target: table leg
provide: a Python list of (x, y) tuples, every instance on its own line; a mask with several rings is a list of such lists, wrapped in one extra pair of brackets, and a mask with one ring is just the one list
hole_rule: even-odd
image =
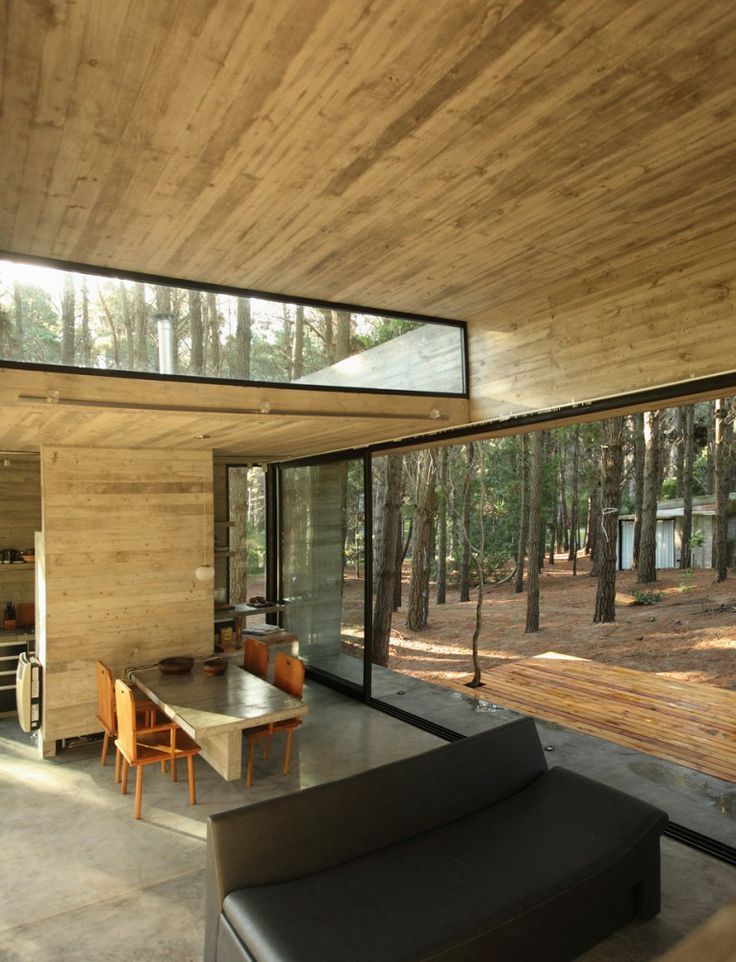
[(242, 757), (242, 730), (236, 730), (203, 738), (199, 742), (202, 757), (227, 781), (236, 780), (241, 777)]

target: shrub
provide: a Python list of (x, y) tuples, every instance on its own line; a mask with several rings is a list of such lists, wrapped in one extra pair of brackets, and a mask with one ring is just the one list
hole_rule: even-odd
[(638, 605), (649, 606), (656, 604), (662, 599), (662, 592), (658, 591), (650, 591), (634, 590), (634, 604)]

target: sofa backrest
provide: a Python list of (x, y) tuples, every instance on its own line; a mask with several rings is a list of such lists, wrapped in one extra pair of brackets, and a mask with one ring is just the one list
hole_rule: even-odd
[(208, 841), (211, 878), (220, 900), (229, 892), (239, 888), (290, 880), (342, 863), (428, 831), (482, 809), (523, 789), (548, 769), (532, 718), (523, 718), (500, 727), (357, 775), (289, 795), (214, 815), (209, 820)]

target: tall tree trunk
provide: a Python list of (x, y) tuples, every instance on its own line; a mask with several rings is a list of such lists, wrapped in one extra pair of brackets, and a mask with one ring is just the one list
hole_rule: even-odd
[(687, 406), (680, 406), (676, 410), (675, 465), (675, 497), (679, 498), (683, 497), (683, 491), (685, 451)]
[(572, 498), (570, 518), (570, 552), (569, 559), (573, 561), (573, 576), (577, 571), (577, 557), (579, 546), (579, 452), (580, 430), (579, 425), (575, 425), (573, 449), (572, 490)]
[(336, 311), (336, 320), (335, 361), (340, 361), (350, 356), (350, 342), (351, 314), (347, 311)]
[(220, 372), (221, 362), (220, 337), (220, 322), (217, 308), (216, 295), (210, 292), (206, 294), (210, 346), (211, 366), (210, 374), (213, 376), (218, 376)]
[(107, 302), (98, 283), (97, 288), (97, 293), (98, 301), (103, 310), (110, 332), (113, 357), (113, 370), (120, 370), (121, 366), (118, 331), (116, 327), (115, 320), (107, 304)]
[(637, 581), (642, 584), (650, 583), (656, 581), (656, 519), (659, 488), (658, 484), (659, 474), (659, 435), (660, 411), (651, 411), (645, 413), (644, 422), (645, 460), (644, 469), (643, 496), (641, 535)]
[[(235, 553), (230, 562), (229, 602), (234, 604), (246, 602), (248, 594), (248, 526), (249, 504), (249, 469), (245, 466), (233, 466), (228, 469), (228, 495), (229, 521), (233, 522), (233, 527), (229, 529), (229, 547)], [(197, 298), (201, 296), (197, 291)]]
[(237, 316), (235, 361), (237, 377), (248, 380), (251, 376), (252, 326), (251, 300), (240, 296), (237, 300)]
[(692, 526), (694, 445), (694, 427), (695, 405), (691, 404), (686, 409), (683, 474), (682, 484), (683, 498), (683, 517), (681, 543), (680, 569), (689, 569), (692, 565)]
[(615, 602), (618, 553), (618, 525), (623, 469), (624, 418), (608, 418), (604, 423), (604, 445), (602, 453), (602, 536), (599, 542), (599, 568), (594, 623), (615, 621)]
[[(715, 460), (714, 456), (715, 442), (715, 423), (716, 419), (715, 406), (715, 401), (708, 401), (707, 406), (706, 422), (707, 428), (707, 456), (704, 482), (707, 493), (715, 495), (716, 488), (715, 481)], [(715, 538), (714, 540), (714, 551), (715, 549)]]
[(155, 304), (157, 313), (164, 314), (173, 318), (173, 314), (171, 296), (171, 290), (168, 286), (162, 285), (158, 285), (154, 288), (155, 292)]
[(588, 506), (587, 529), (587, 547), (591, 560), (590, 577), (597, 577), (598, 573), (600, 524), (601, 512), (601, 500), (600, 479), (598, 476), (590, 493)]
[(429, 603), (429, 584), (431, 559), (430, 546), (432, 521), (435, 509), (435, 467), (436, 459), (434, 450), (422, 452), (419, 475), (417, 505), (415, 516), (415, 535), (412, 553), (411, 575), (407, 613), (407, 626), (411, 631), (423, 630), (427, 626)]
[[(485, 491), (486, 487), (485, 474), (484, 452), (482, 446), (479, 455), (478, 525), (479, 530), (477, 550), (474, 554), (476, 563), (477, 581), (477, 594), (474, 629), (471, 644), (473, 667), (474, 672), (470, 687), (477, 688), (481, 686), (481, 668), (479, 656), (479, 638), (481, 634), (484, 593), (484, 577), (485, 537), (484, 517), (485, 513)], [(465, 532), (469, 539), (470, 531)]]
[(539, 556), (542, 487), (542, 456), (544, 440), (544, 432), (538, 431), (532, 434), (531, 443), (531, 459), (529, 505), (529, 560), (527, 584), (527, 607), (525, 633), (536, 633), (539, 629), (539, 568), (536, 560)]
[(639, 564), (644, 493), (645, 448), (644, 425), (644, 413), (639, 413), (632, 416), (632, 422), (634, 441), (634, 503), (633, 554), (632, 563), (633, 569), (638, 569)]
[(728, 562), (728, 543), (727, 539), (728, 517), (727, 513), (728, 497), (728, 425), (727, 421), (728, 409), (728, 400), (718, 399), (715, 403), (714, 450), (714, 469), (716, 496), (715, 543), (716, 547), (715, 564), (717, 582), (726, 581)]
[(73, 275), (68, 272), (64, 278), (62, 301), (62, 351), (61, 360), (63, 365), (74, 365), (75, 357), (75, 291)]
[(447, 577), (447, 529), (448, 485), (448, 465), (449, 451), (448, 447), (443, 447), (439, 454), (439, 479), (440, 489), (438, 527), (436, 600), (438, 605), (446, 603)]
[(397, 568), (397, 574), (394, 601), (394, 610), (400, 609), (403, 601), (402, 596), (403, 582), (402, 584), (403, 570), (403, 564), (407, 554), (413, 531), (413, 519), (410, 520), (408, 533), (405, 540), (404, 535), (403, 517), (400, 515), (399, 527), (396, 546)]
[(24, 359), (25, 347), (25, 332), (24, 323), (25, 319), (20, 285), (19, 285), (16, 279), (14, 283), (13, 296), (14, 294), (14, 307), (15, 321), (14, 336), (16, 356), (22, 360)]
[(514, 593), (522, 593), (524, 585), (524, 570), (529, 528), (528, 472), (528, 451), (529, 443), (528, 434), (524, 433), (520, 437), (519, 456), (520, 503), (519, 528), (517, 542), (516, 567), (514, 582)]
[(125, 332), (126, 358), (127, 370), (134, 370), (134, 332), (133, 321), (128, 300), (125, 282), (121, 280), (119, 283), (119, 292), (124, 332)]
[(297, 305), (296, 310), (294, 334), (293, 355), (292, 369), (293, 371), (293, 380), (297, 381), (303, 376), (304, 368), (304, 307), (301, 305)]
[(204, 329), (202, 313), (202, 293), (191, 289), (188, 293), (188, 298), (191, 344), (191, 369), (193, 374), (202, 376), (204, 372), (205, 353), (204, 344)]
[[(92, 366), (92, 341), (90, 328), (89, 305), (89, 295), (88, 290), (87, 277), (83, 275), (82, 282), (82, 353), (84, 366), (88, 368)], [(129, 369), (133, 370), (132, 363)]]
[(569, 534), (570, 520), (567, 499), (567, 444), (562, 442), (560, 447), (561, 453), (559, 472), (560, 495), (559, 502), (558, 529), (558, 548), (560, 552), (569, 553), (570, 547), (570, 538)]
[(145, 296), (145, 285), (137, 282), (134, 285), (135, 343), (135, 371), (148, 371), (147, 312)]
[[(557, 478), (558, 472), (554, 471), (551, 476), (549, 495), (548, 523), (544, 526), (548, 529), (549, 537), (548, 561), (550, 565), (555, 565), (555, 551), (557, 532), (556, 526), (557, 522), (557, 503), (558, 493)], [(548, 450), (545, 455), (545, 459), (554, 460), (559, 450), (556, 435), (549, 433), (548, 438)], [(542, 566), (544, 563), (544, 548), (540, 554)]]
[(326, 365), (334, 364), (336, 357), (335, 324), (337, 311), (325, 309), (322, 312), (324, 323), (324, 332), (323, 337), (325, 348)]
[[(466, 444), (466, 469), (463, 483), (462, 504), (462, 518), (461, 523), (465, 530), (469, 532), (470, 522), (470, 490), (475, 454), (475, 445), (472, 441)], [(459, 584), (459, 602), (466, 602), (470, 600), (470, 546), (467, 538), (463, 538), (463, 547), (461, 561)]]
[(372, 659), (375, 664), (387, 667), (389, 662), (389, 643), (396, 584), (398, 574), (396, 545), (401, 536), (400, 526), (401, 510), (402, 455), (391, 455), (386, 458), (381, 504), (378, 513), (380, 527), (376, 533), (376, 576), (374, 580), (375, 593), (372, 628)]

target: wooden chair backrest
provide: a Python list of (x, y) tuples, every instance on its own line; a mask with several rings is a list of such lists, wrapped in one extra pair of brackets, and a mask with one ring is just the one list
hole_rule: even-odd
[(244, 660), (243, 665), (246, 670), (255, 675), (265, 680), (268, 674), (269, 650), (267, 645), (253, 638), (246, 637), (244, 647)]
[(116, 680), (115, 685), (115, 699), (117, 715), (118, 733), (118, 738), (124, 754), (128, 760), (132, 762), (136, 760), (136, 750), (137, 746), (135, 733), (136, 721), (135, 701), (132, 690), (121, 680)]
[(96, 665), (98, 717), (109, 735), (114, 735), (116, 731), (114, 679), (111, 669), (99, 660)]
[(302, 661), (283, 652), (278, 652), (275, 659), (274, 682), (276, 687), (298, 699), (302, 700), (305, 672), (305, 667)]

